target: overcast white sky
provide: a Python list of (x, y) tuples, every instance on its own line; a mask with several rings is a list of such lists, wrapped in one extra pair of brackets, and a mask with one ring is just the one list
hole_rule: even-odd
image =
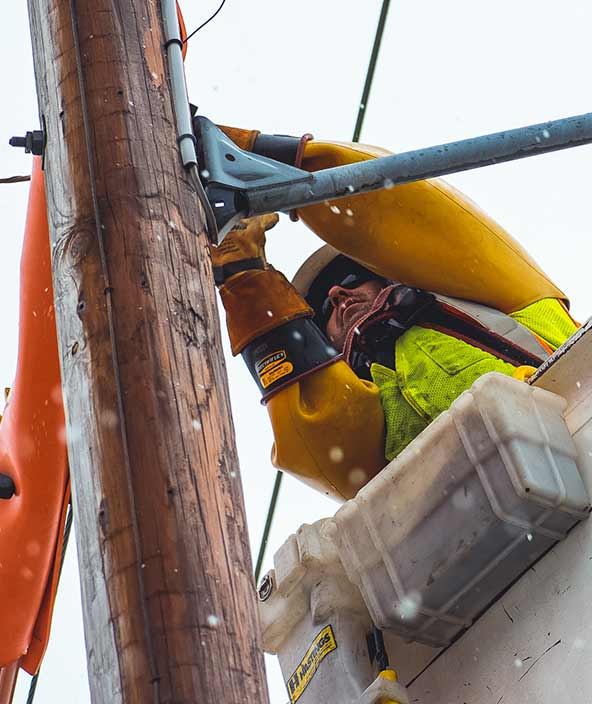
[[(590, 111), (592, 4), (583, 0), (499, 0), (487, 3), (470, 0), (393, 0), (361, 141), (400, 151)], [(310, 131), (318, 138), (348, 140), (351, 136), (380, 7), (380, 0), (344, 4), (343, 0), (303, 0), (289, 5), (275, 0), (228, 0), (218, 18), (192, 40), (186, 64), (191, 99), (211, 120), (271, 132), (299, 134)], [(451, 181), (500, 221), (533, 255), (572, 300), (572, 311), (581, 320), (590, 315), (588, 267), (592, 221), (590, 146), (448, 177)], [(30, 158), (6, 145), (10, 136), (38, 126), (25, 0), (4, 1), (0, 29), (3, 106), (0, 116), (0, 177), (29, 172)], [(257, 550), (275, 471), (269, 461), (271, 433), (256, 391), (240, 360), (227, 359), (253, 553)], [(75, 548), (72, 540), (56, 608), (52, 639), (42, 672), (36, 702), (89, 703), (86, 675)], [(0, 200), (3, 223), (0, 236), (0, 321), (3, 344), (0, 350), (0, 385), (10, 385), (14, 372), (17, 336), (18, 267), (27, 193), (27, 185), (0, 185)], [(287, 477), (272, 532), (266, 567), (271, 566), (271, 554), (299, 525), (333, 513), (336, 505)], [(285, 219), (269, 236), (268, 259), (289, 276), (319, 243), (306, 229)], [(188, 28), (196, 27), (215, 10), (220, 0), (182, 0)], [(271, 704), (284, 704), (286, 696), (276, 663), (269, 659)], [(25, 703), (29, 677), (21, 677), (15, 702)]]

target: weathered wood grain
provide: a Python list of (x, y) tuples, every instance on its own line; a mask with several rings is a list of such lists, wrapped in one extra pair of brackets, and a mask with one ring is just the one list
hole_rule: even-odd
[(93, 702), (263, 703), (267, 700), (242, 495), (207, 242), (194, 194), (179, 161), (163, 51), (158, 3), (152, 0), (74, 0), (90, 131), (91, 162), (95, 175), (99, 219), (94, 211), (70, 0), (29, 0), (40, 114), (48, 132), (45, 161), (55, 297), (82, 585), (86, 640)]

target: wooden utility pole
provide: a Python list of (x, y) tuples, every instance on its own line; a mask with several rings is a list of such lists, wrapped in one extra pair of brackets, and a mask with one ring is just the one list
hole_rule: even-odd
[(45, 166), (56, 310), (81, 575), (88, 663), (93, 703), (265, 703), (267, 698), (242, 495), (207, 241), (196, 197), (179, 161), (163, 46), (160, 9), (158, 0), (29, 0), (36, 78), (41, 119), (47, 134)]

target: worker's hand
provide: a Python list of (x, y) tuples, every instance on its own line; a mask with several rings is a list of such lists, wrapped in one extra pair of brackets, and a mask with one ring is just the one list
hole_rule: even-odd
[(536, 372), (536, 368), (532, 366), (527, 365), (523, 365), (518, 367), (514, 370), (512, 377), (522, 381), (526, 381)]
[(265, 232), (275, 226), (280, 218), (274, 213), (241, 220), (225, 238), (219, 246), (210, 246), (216, 284), (220, 285), (232, 276), (242, 271), (250, 269), (266, 269), (265, 247), (266, 239)]

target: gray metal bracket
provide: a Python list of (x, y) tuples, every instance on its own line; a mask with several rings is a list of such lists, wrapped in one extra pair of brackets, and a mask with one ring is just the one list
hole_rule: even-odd
[(218, 244), (239, 218), (279, 211), (284, 212), (318, 203), (392, 187), (397, 185), (592, 143), (592, 113), (581, 115), (449, 143), (309, 173), (282, 163), (241, 150), (210, 121), (202, 117), (195, 119), (203, 182), (218, 225)]
[(219, 129), (213, 122), (201, 115), (193, 119), (193, 124), (198, 146), (198, 156), (201, 170), (200, 175), (218, 227), (217, 243), (221, 242), (225, 235), (239, 219), (248, 215), (248, 195), (274, 186), (289, 187), (297, 183), (311, 182), (314, 176), (308, 172), (266, 157), (242, 150)]

